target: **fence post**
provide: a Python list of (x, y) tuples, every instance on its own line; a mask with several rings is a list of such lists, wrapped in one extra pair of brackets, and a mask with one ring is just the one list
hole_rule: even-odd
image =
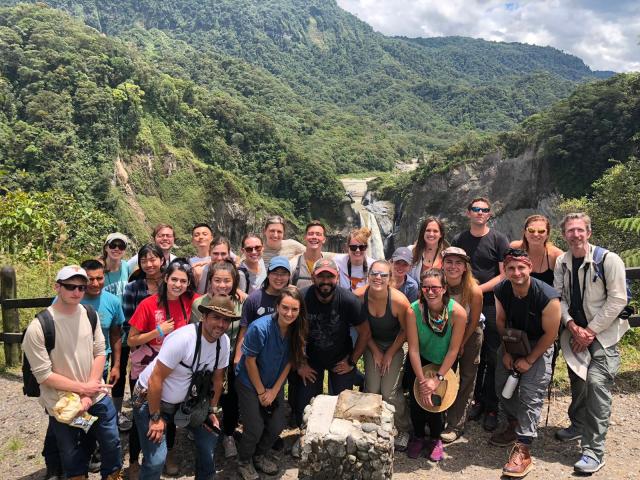
[[(0, 271), (0, 300), (13, 299), (17, 298), (17, 290), (15, 269), (10, 266), (4, 266)], [(12, 308), (13, 309), (5, 308), (4, 303), (2, 306), (3, 332), (8, 333), (19, 333), (20, 329), (19, 317), (19, 313), (18, 309)], [(21, 364), (20, 353), (20, 344), (16, 343), (12, 343), (4, 342), (4, 349), (6, 365), (12, 367)]]

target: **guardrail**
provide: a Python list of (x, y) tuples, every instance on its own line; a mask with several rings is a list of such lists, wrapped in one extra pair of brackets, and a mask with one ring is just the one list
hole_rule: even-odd
[[(17, 287), (16, 276), (14, 268), (10, 266), (5, 266), (0, 271), (0, 302), (2, 311), (3, 325), (3, 332), (0, 333), (0, 342), (4, 343), (5, 358), (7, 366), (16, 366), (21, 364), (20, 351), (20, 346), (22, 334), (20, 328), (19, 313), (19, 309), (26, 308), (45, 308), (51, 305), (54, 297), (46, 297), (21, 299), (17, 298)], [(631, 280), (640, 280), (640, 267), (626, 268), (627, 278)], [(630, 325), (633, 327), (640, 327), (640, 315), (636, 314), (629, 318)]]

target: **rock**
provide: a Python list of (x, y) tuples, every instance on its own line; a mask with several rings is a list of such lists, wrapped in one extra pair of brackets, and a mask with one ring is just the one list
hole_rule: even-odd
[(382, 412), (382, 399), (381, 395), (375, 394), (357, 392), (352, 390), (344, 390), (338, 397), (337, 403), (335, 407), (335, 418), (350, 420), (357, 420), (364, 423), (366, 422), (380, 424), (380, 416)]
[(347, 457), (350, 464), (355, 464), (357, 460), (356, 456), (352, 455), (348, 455), (348, 457)]
[(366, 433), (377, 431), (378, 427), (378, 425), (374, 423), (363, 423), (361, 429)]

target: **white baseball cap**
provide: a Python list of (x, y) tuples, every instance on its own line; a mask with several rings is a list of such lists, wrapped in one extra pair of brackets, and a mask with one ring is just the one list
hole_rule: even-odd
[(59, 270), (55, 278), (56, 282), (60, 281), (64, 281), (76, 276), (79, 276), (83, 278), (88, 281), (88, 275), (84, 269), (77, 265), (71, 265), (63, 267), (61, 270)]

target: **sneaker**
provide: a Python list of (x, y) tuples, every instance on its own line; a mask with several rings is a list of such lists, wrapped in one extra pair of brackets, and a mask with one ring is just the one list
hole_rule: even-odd
[(461, 437), (463, 432), (453, 429), (446, 429), (441, 435), (441, 440), (445, 443), (451, 443), (455, 441), (459, 438)]
[(407, 450), (408, 445), (410, 438), (408, 432), (400, 431), (396, 436), (394, 442), (394, 446), (396, 451), (402, 452)]
[(62, 470), (62, 467), (58, 467), (52, 468), (47, 467), (46, 473), (45, 476), (45, 480), (63, 480), (64, 478), (64, 474)]
[(179, 467), (176, 456), (176, 449), (174, 448), (167, 451), (167, 454), (164, 467), (164, 473), (169, 476), (177, 476), (179, 473)]
[(468, 419), (471, 420), (479, 420), (484, 410), (483, 405), (479, 402), (474, 402), (469, 411), (468, 415)]
[(580, 460), (574, 464), (574, 471), (581, 473), (590, 474), (594, 473), (598, 471), (605, 465), (605, 461), (600, 462), (597, 460), (587, 455), (582, 455)]
[(406, 452), (408, 457), (414, 459), (418, 458), (425, 446), (425, 442), (424, 438), (413, 437), (409, 442), (407, 448)]
[(125, 414), (121, 412), (118, 416), (118, 429), (122, 432), (126, 432), (132, 429), (132, 421)]
[(253, 460), (253, 462), (255, 469), (260, 471), (266, 474), (271, 475), (278, 473), (279, 469), (278, 465), (267, 456), (265, 455), (256, 455)]
[(301, 442), (300, 438), (298, 438), (293, 445), (291, 449), (291, 456), (298, 459), (301, 458)]
[(511, 451), (508, 462), (504, 466), (502, 472), (504, 476), (520, 478), (526, 476), (533, 468), (533, 463), (530, 454), (529, 446), (517, 441)]
[(555, 438), (560, 441), (567, 442), (581, 439), (581, 432), (572, 423), (569, 427), (555, 431)]
[(245, 462), (239, 461), (237, 465), (237, 471), (242, 480), (259, 480), (260, 477), (251, 461)]
[(432, 440), (430, 445), (427, 451), (431, 450), (429, 454), (429, 459), (434, 462), (440, 462), (444, 457), (444, 450), (443, 443), (441, 439)]
[(497, 427), (498, 420), (497, 416), (497, 412), (493, 411), (488, 411), (485, 415), (483, 425), (484, 430), (490, 432), (494, 431)]
[(225, 458), (232, 458), (237, 456), (237, 450), (235, 442), (233, 436), (226, 436), (225, 434), (222, 441), (224, 452)]
[(89, 462), (88, 467), (89, 472), (94, 473), (96, 473), (100, 471), (101, 465), (101, 457), (98, 449), (96, 449), (96, 450), (91, 457)]
[(136, 462), (132, 462), (134, 463), (130, 463), (128, 473), (128, 479), (131, 480), (139, 480), (140, 464)]
[(490, 437), (489, 442), (491, 445), (503, 447), (509, 446), (513, 444), (517, 440), (517, 436), (515, 430), (518, 424), (517, 420), (509, 420), (509, 421), (504, 430), (495, 433)]

